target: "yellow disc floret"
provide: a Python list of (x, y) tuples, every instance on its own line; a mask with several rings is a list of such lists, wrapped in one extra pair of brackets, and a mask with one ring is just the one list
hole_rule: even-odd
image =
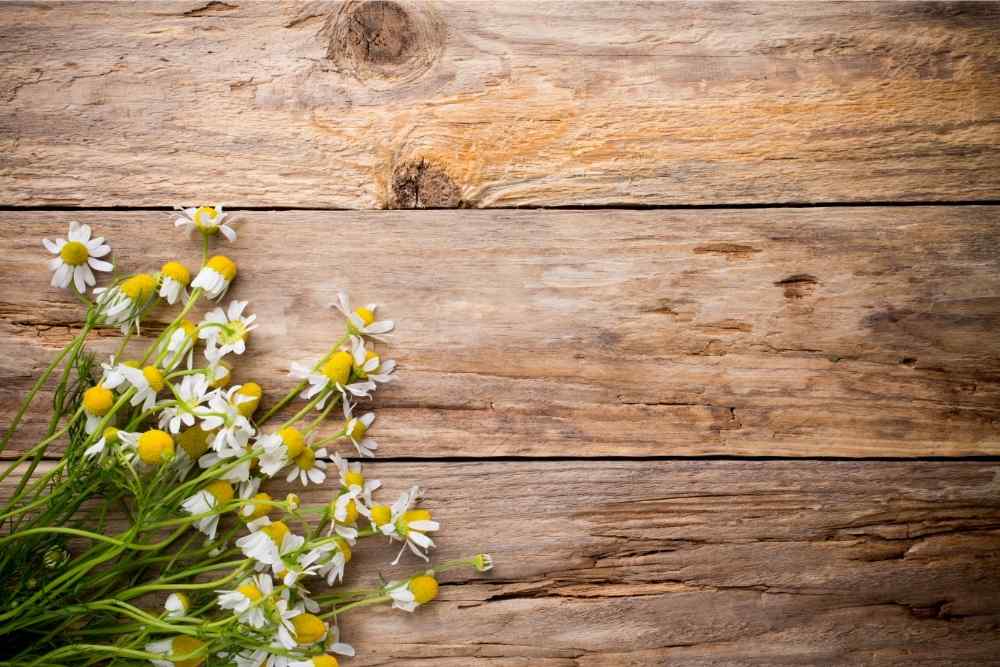
[(158, 392), (162, 390), (164, 386), (164, 378), (162, 372), (154, 366), (147, 366), (142, 369), (142, 373), (152, 389), (156, 392)]
[(104, 430), (102, 435), (106, 443), (112, 443), (118, 441), (118, 435), (119, 431), (117, 428), (108, 426)]
[(372, 324), (375, 320), (375, 316), (373, 312), (369, 309), (365, 307), (360, 307), (354, 310), (355, 313), (366, 327)]
[(188, 338), (195, 338), (197, 334), (198, 328), (194, 323), (187, 319), (182, 319), (180, 323), (179, 322), (179, 327), (184, 330), (185, 333)]
[[(356, 522), (358, 515), (357, 505), (354, 499), (350, 499), (346, 504), (345, 510), (346, 514), (345, 518), (341, 523), (348, 525), (352, 525)], [(329, 505), (329, 511), (331, 515), (335, 515), (338, 497), (331, 501)]]
[(89, 252), (85, 244), (77, 241), (70, 241), (63, 246), (59, 252), (60, 256), (64, 263), (73, 266), (83, 265), (89, 258)]
[(229, 385), (232, 378), (231, 365), (225, 361), (220, 361), (216, 367), (216, 372), (210, 384), (211, 387), (216, 388), (223, 388)]
[(164, 264), (161, 268), (161, 273), (166, 277), (168, 277), (185, 286), (190, 283), (191, 277), (189, 270), (182, 264), (176, 261), (171, 261)]
[(244, 506), (244, 513), (247, 508), (251, 508), (250, 514), (240, 513), (243, 520), (249, 522), (264, 516), (268, 514), (271, 508), (270, 502), (272, 497), (269, 494), (261, 492), (256, 494), (251, 498), (252, 504)]
[(162, 430), (154, 429), (142, 434), (139, 438), (137, 446), (139, 458), (145, 463), (151, 465), (158, 465), (171, 459), (174, 453), (174, 444), (170, 435)]
[(218, 212), (215, 207), (207, 206), (203, 206), (196, 209), (192, 218), (196, 226), (202, 233), (209, 234), (214, 234), (218, 233)]
[(225, 256), (221, 255), (216, 255), (208, 260), (206, 267), (211, 269), (223, 277), (226, 281), (230, 282), (237, 276), (237, 266), (232, 260)]
[(237, 591), (253, 602), (257, 602), (262, 599), (263, 595), (259, 588), (251, 582), (238, 586)]
[(377, 370), (380, 364), (380, 358), (378, 354), (371, 350), (367, 350), (366, 353), (365, 359), (361, 366), (356, 366), (354, 370), (360, 379), (367, 379), (367, 373), (363, 368), (370, 360), (375, 359), (376, 363), (373, 368), (373, 370)]
[(254, 414), (258, 407), (262, 394), (262, 389), (260, 385), (253, 382), (243, 384), (240, 389), (236, 391), (234, 398), (234, 404), (241, 415), (248, 418)]
[(261, 528), (261, 531), (268, 535), (274, 543), (280, 547), (286, 535), (288, 535), (290, 531), (287, 525), (281, 521), (276, 521)]
[(310, 645), (322, 639), (326, 635), (327, 629), (325, 624), (321, 619), (314, 615), (309, 613), (302, 613), (292, 618), (291, 620), (294, 627), (294, 633), (296, 641), (299, 645)]
[(418, 604), (425, 604), (436, 598), (439, 588), (438, 583), (434, 577), (429, 575), (420, 575), (410, 579), (408, 586), (415, 599)]
[(155, 292), (157, 285), (157, 281), (155, 277), (149, 274), (142, 273), (130, 277), (124, 280), (119, 287), (120, 291), (131, 299), (133, 302), (140, 303), (147, 301)]
[(361, 419), (355, 419), (357, 418), (347, 421), (344, 428), (346, 436), (356, 442), (360, 442), (364, 438), (367, 431), (367, 428)]
[(349, 543), (343, 538), (339, 536), (334, 536), (334, 541), (337, 545), (338, 549), (343, 555), (346, 563), (351, 561), (352, 553)]
[(344, 482), (347, 487), (356, 485), (362, 487), (364, 484), (364, 477), (362, 473), (353, 470), (349, 470), (344, 476)]
[(305, 447), (295, 459), (294, 459), (297, 466), (302, 470), (309, 471), (315, 466), (315, 454), (311, 448)]
[(339, 662), (335, 657), (327, 654), (311, 657), (313, 667), (339, 667)]
[(287, 427), (278, 431), (278, 434), (281, 438), (285, 446), (289, 459), (295, 459), (304, 450), (304, 438), (301, 432), (297, 429), (293, 427)]
[(114, 404), (114, 395), (110, 390), (100, 385), (97, 385), (90, 388), (85, 391), (82, 400), (84, 409), (90, 414), (96, 416), (105, 416)]
[(179, 434), (177, 438), (178, 443), (192, 461), (196, 461), (200, 457), (208, 450), (208, 440), (213, 432), (204, 430), (199, 426), (193, 426), (186, 429)]
[(377, 526), (381, 526), (390, 522), (392, 515), (391, 508), (385, 505), (377, 504), (372, 506), (370, 511), (372, 520)]
[(198, 667), (204, 663), (205, 656), (198, 656), (180, 660), (175, 658), (189, 655), (201, 649), (205, 646), (204, 642), (196, 638), (186, 635), (179, 635), (174, 638), (171, 643), (171, 654), (170, 658), (176, 667)]
[(409, 525), (411, 522), (422, 521), (431, 521), (431, 514), (428, 510), (422, 509), (414, 509), (404, 513), (397, 523), (397, 525), (401, 534), (406, 535), (409, 531)]
[(225, 504), (232, 500), (235, 494), (232, 485), (228, 482), (224, 480), (215, 480), (204, 487), (204, 490), (214, 497), (218, 505)]
[(349, 380), (351, 371), (353, 364), (353, 358), (351, 354), (345, 351), (338, 351), (331, 356), (329, 360), (324, 363), (320, 369), (321, 373), (335, 383), (342, 385), (346, 385)]

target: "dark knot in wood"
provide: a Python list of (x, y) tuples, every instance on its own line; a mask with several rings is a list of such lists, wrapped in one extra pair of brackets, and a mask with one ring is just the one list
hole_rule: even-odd
[(399, 209), (426, 208), (456, 208), (462, 205), (460, 189), (453, 179), (442, 169), (423, 160), (403, 162), (393, 169), (391, 185), (391, 193), (388, 207)]

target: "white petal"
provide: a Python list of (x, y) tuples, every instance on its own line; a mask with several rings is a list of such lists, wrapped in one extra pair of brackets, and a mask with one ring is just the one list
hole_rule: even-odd
[(98, 271), (109, 272), (113, 270), (113, 266), (111, 263), (91, 257), (88, 261), (88, 263), (93, 269)]

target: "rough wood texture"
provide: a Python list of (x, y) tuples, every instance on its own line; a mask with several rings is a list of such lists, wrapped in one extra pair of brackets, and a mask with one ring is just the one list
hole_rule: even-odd
[[(546, 667), (774, 664), (968, 665), (993, 663), (1000, 650), (1000, 489), (997, 465), (992, 463), (690, 462), (374, 463), (365, 472), (384, 481), (388, 498), (418, 479), (427, 491), (427, 505), (443, 523), (436, 559), (460, 558), (481, 549), (494, 554), (497, 564), (492, 575), (448, 574), (440, 601), (413, 614), (366, 612), (344, 619), (344, 633), (363, 653), (349, 665), (528, 665)], [(414, 558), (394, 568), (387, 565), (396, 549), (367, 543), (355, 550), (353, 583), (375, 582), (377, 573), (398, 578), (421, 568)], [(330, 490), (312, 487), (301, 493), (304, 502), (326, 503)]]
[(1000, 198), (1000, 40), (1000, 9), (996, 3), (764, 3), (742, 4), (567, 2), (416, 2), (405, 0), (335, 3), (226, 2), (60, 3), (4, 3), (0, 16), (0, 205), (166, 205), (217, 200), (236, 205), (366, 208), (596, 204), (670, 204), (811, 201), (979, 200)]
[[(232, 296), (249, 298), (261, 321), (240, 377), (263, 381), (272, 396), (292, 385), (285, 373), (289, 361), (319, 358), (341, 330), (341, 320), (331, 308), (337, 286), (347, 288), (359, 303), (378, 297), (386, 315), (400, 322), (390, 350), (401, 362), (401, 382), (380, 394), (377, 428), (385, 456), (584, 456), (633, 455), (950, 456), (1000, 453), (1000, 262), (997, 206), (654, 212), (257, 212), (242, 214), (239, 242), (222, 249), (238, 261), (242, 275)], [(2, 414), (9, 415), (38, 369), (71, 334), (81, 311), (71, 298), (51, 288), (40, 237), (64, 233), (67, 216), (88, 222), (112, 240), (122, 270), (154, 270), (181, 247), (194, 265), (199, 247), (172, 235), (170, 213), (0, 213), (0, 280), (11, 287), (0, 294)], [(110, 353), (113, 335), (102, 342)]]

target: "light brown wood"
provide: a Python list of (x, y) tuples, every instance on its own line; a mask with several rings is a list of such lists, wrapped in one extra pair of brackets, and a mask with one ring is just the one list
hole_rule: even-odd
[(421, 2), (401, 0), (338, 3), (200, 2), (95, 3), (71, 2), (3, 3), (0, 10), (0, 205), (168, 205), (216, 200), (235, 205), (334, 207), (454, 207), (836, 201), (1000, 199), (1000, 40), (1000, 10), (995, 3), (801, 3)]
[[(426, 505), (442, 523), (435, 559), (440, 562), (488, 550), (497, 560), (490, 575), (462, 572), (446, 575), (440, 600), (412, 615), (381, 610), (346, 616), (343, 633), (362, 653), (350, 665), (533, 665), (561, 667), (682, 664), (687, 665), (779, 664), (968, 665), (992, 663), (1000, 650), (1000, 491), (996, 463), (726, 461), (610, 462), (374, 463), (365, 473), (386, 483), (383, 497), (391, 498), (417, 480), (426, 488)], [(415, 558), (391, 568), (395, 547), (366, 542), (356, 548), (349, 585), (405, 576), (422, 568)], [(331, 487), (297, 491), (306, 503), (328, 502)], [(278, 482), (268, 489), (278, 496), (293, 488)]]
[[(376, 428), (384, 456), (605, 456), (612, 455), (947, 456), (1000, 454), (1000, 297), (999, 208), (966, 206), (657, 212), (255, 212), (240, 214), (238, 243), (219, 247), (238, 262), (241, 272), (231, 297), (249, 299), (261, 322), (237, 378), (260, 380), (272, 398), (289, 387), (288, 362), (318, 359), (341, 333), (342, 320), (331, 307), (338, 287), (346, 288), (358, 304), (374, 300), (399, 324), (388, 354), (401, 360), (400, 382), (379, 393)], [(153, 270), (177, 254), (196, 267), (200, 247), (173, 231), (170, 212), (101, 213), (6, 212), (0, 218), (0, 341), (0, 423), (5, 422), (37, 372), (78, 327), (81, 309), (69, 296), (51, 288), (40, 238), (64, 233), (67, 217), (89, 222), (111, 239), (122, 270)], [(110, 354), (117, 342), (110, 331), (96, 348)]]

